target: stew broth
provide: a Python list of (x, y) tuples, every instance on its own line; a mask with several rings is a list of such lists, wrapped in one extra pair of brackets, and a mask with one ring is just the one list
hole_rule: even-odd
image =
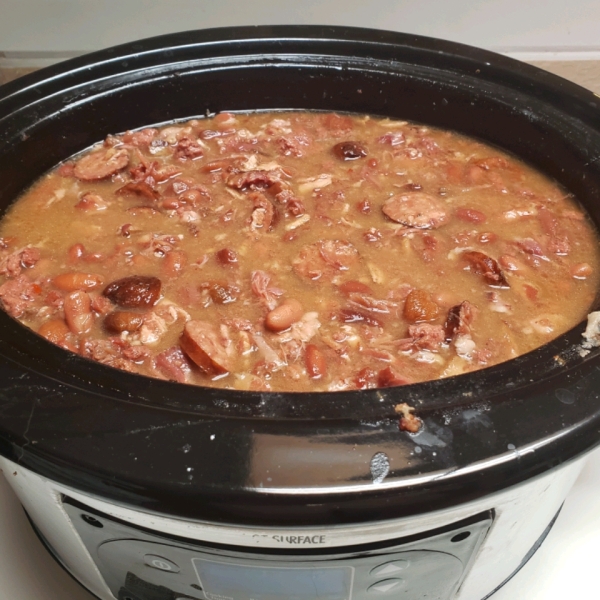
[(52, 342), (109, 366), (185, 383), (250, 390), (329, 391), (392, 386), (450, 376), (500, 363), (543, 345), (585, 318), (598, 288), (599, 247), (597, 234), (576, 201), (562, 188), (518, 160), (484, 144), (455, 133), (389, 119), (305, 112), (230, 114), (116, 135), (47, 174), (14, 204), (0, 226), (0, 301), (7, 312)]

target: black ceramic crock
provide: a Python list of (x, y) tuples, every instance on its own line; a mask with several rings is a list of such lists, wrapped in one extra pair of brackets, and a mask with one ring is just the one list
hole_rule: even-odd
[[(0, 454), (53, 480), (113, 501), (174, 516), (240, 524), (289, 525), (365, 522), (440, 509), (489, 494), (541, 474), (590, 450), (600, 439), (600, 360), (596, 348), (584, 356), (581, 350), (583, 323), (544, 347), (509, 362), (467, 375), (396, 388), (350, 392), (293, 394), (224, 391), (152, 380), (98, 364), (61, 350), (0, 312)], [(0, 88), (0, 205), (2, 211), (39, 176), (62, 160), (114, 132), (221, 111), (300, 109), (356, 112), (411, 120), (468, 134), (505, 149), (552, 176), (580, 199), (595, 224), (600, 224), (600, 98), (582, 88), (533, 67), (482, 50), (443, 41), (392, 32), (332, 27), (281, 26), (206, 30), (159, 37), (108, 49), (45, 69)], [(417, 436), (400, 431), (393, 407), (402, 401), (416, 407), (426, 426)]]

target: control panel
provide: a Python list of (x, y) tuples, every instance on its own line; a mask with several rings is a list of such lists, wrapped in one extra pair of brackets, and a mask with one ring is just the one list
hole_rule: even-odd
[(203, 543), (195, 540), (185, 540), (143, 530), (104, 515), (67, 498), (64, 507), (110, 589), (118, 600), (389, 600), (399, 598), (406, 600), (452, 600), (492, 523), (493, 515), (487, 512), (444, 528), (415, 536), (362, 545), (358, 539), (353, 546), (302, 551), (250, 548)]

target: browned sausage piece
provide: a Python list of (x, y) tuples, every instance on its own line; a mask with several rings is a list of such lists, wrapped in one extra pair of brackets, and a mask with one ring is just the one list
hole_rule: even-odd
[(446, 320), (444, 324), (445, 341), (449, 343), (456, 336), (470, 333), (470, 326), (475, 315), (476, 309), (469, 301), (463, 301), (461, 304), (451, 307), (448, 312)]
[(463, 252), (462, 256), (469, 262), (470, 270), (475, 273), (482, 276), (486, 283), (492, 287), (501, 288), (508, 288), (510, 287), (504, 275), (497, 262), (492, 258), (481, 252), (475, 251)]
[(141, 276), (131, 276), (114, 281), (104, 289), (103, 294), (120, 307), (127, 308), (145, 308), (153, 306), (159, 300), (161, 288), (161, 282), (157, 277)]
[(385, 215), (394, 221), (408, 227), (423, 229), (430, 229), (437, 228), (445, 224), (448, 219), (444, 204), (440, 199), (423, 192), (415, 192), (407, 194), (401, 194), (393, 196), (384, 203), (382, 209)]
[(85, 181), (91, 181), (104, 179), (124, 169), (129, 164), (129, 152), (124, 148), (109, 148), (107, 149), (94, 152), (83, 157), (75, 164), (73, 172), (78, 179)]
[(210, 323), (197, 320), (193, 320), (186, 323), (185, 327), (180, 339), (180, 346), (190, 359), (204, 372), (209, 375), (216, 375), (225, 373), (232, 370), (232, 361), (225, 348), (221, 340), (217, 327)]
[(104, 320), (104, 325), (107, 330), (114, 333), (131, 332), (137, 331), (142, 325), (144, 318), (142, 314), (128, 311), (114, 311), (106, 316)]

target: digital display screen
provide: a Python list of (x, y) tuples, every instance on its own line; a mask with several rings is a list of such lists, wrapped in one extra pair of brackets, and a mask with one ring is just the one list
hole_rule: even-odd
[(280, 600), (284, 598), (288, 600), (351, 600), (354, 569), (349, 566), (315, 567), (297, 567), (253, 566), (214, 561), (201, 558), (196, 558), (192, 560), (205, 595), (210, 600)]

